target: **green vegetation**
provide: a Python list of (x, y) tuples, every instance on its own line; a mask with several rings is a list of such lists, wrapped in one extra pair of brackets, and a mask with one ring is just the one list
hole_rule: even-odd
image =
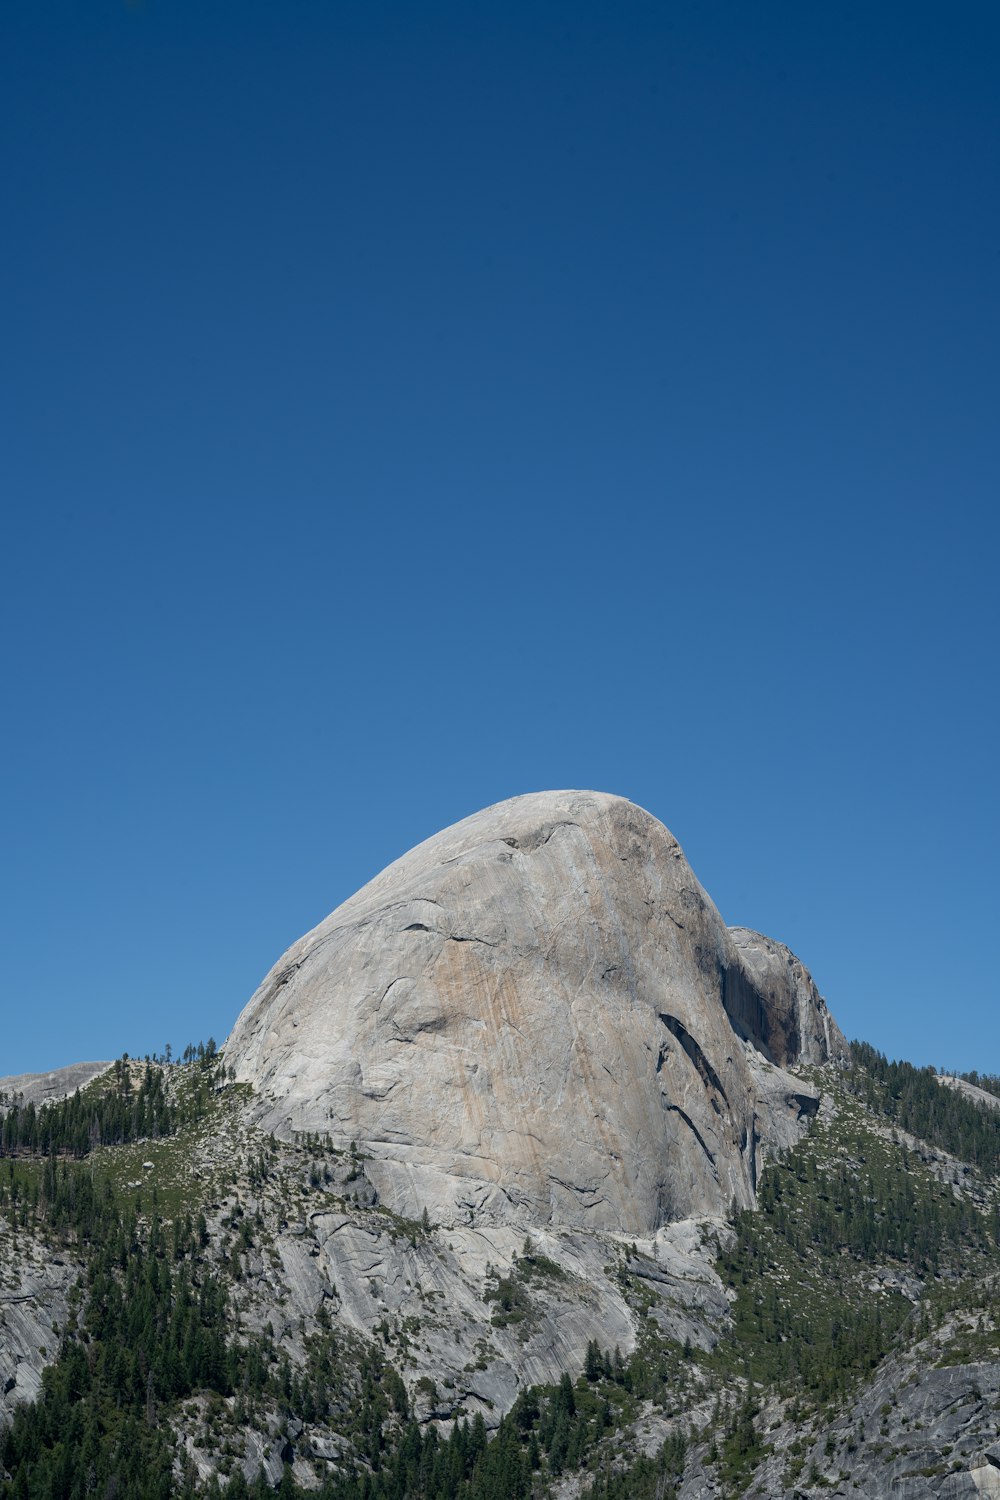
[[(659, 1300), (634, 1246), (617, 1261), (618, 1280), (638, 1320), (639, 1348), (629, 1360), (590, 1341), (580, 1377), (522, 1391), (492, 1437), (426, 1378), (416, 1388), (437, 1413), (457, 1415), (449, 1430), (418, 1421), (390, 1352), (406, 1367), (420, 1323), (393, 1331), (383, 1318), (381, 1346), (358, 1339), (321, 1309), (291, 1360), (270, 1331), (239, 1331), (229, 1290), (244, 1277), (247, 1257), (276, 1254), (258, 1204), (240, 1198), (236, 1171), (217, 1144), (241, 1103), (215, 1048), (185, 1049), (186, 1065), (121, 1062), (71, 1100), (39, 1110), (13, 1103), (0, 1122), (0, 1214), (14, 1237), (24, 1233), (84, 1266), (57, 1360), (45, 1371), (41, 1400), (19, 1410), (0, 1442), (0, 1500), (155, 1500), (272, 1495), (262, 1477), (246, 1482), (239, 1467), (244, 1431), (297, 1432), (296, 1422), (337, 1432), (345, 1448), (338, 1473), (317, 1464), (318, 1490), (299, 1489), (287, 1464), (277, 1493), (328, 1500), (542, 1500), (562, 1474), (580, 1470), (583, 1500), (672, 1500), (695, 1448), (726, 1500), (752, 1492), (755, 1472), (773, 1447), (761, 1413), (777, 1400), (800, 1423), (838, 1411), (889, 1352), (941, 1328), (940, 1363), (998, 1357), (996, 1325), (1000, 1304), (1000, 1213), (993, 1179), (1000, 1163), (1000, 1117), (939, 1084), (934, 1075), (855, 1044), (855, 1066), (821, 1078), (837, 1102), (793, 1149), (762, 1172), (756, 1211), (739, 1213), (716, 1268), (733, 1295), (731, 1327), (711, 1354), (664, 1337), (653, 1315)], [(269, 1195), (290, 1218), (316, 1193), (336, 1193), (347, 1175), (328, 1139), (316, 1135), (291, 1148), (252, 1136), (240, 1169), (243, 1192)], [(509, 1274), (491, 1273), (486, 1294), (493, 1325), (527, 1338), (538, 1310), (568, 1277), (528, 1241)], [(417, 1242), (431, 1233), (430, 1217), (405, 1221), (377, 1206), (368, 1211), (389, 1237)], [(216, 1456), (218, 1477), (200, 1482), (180, 1432)], [(652, 1414), (661, 1427), (643, 1456), (635, 1458), (634, 1425)], [(966, 1176), (941, 1157), (913, 1152), (911, 1136), (973, 1165)], [(790, 1483), (805, 1466), (802, 1444), (782, 1451)], [(288, 1439), (285, 1451), (309, 1459), (308, 1440)]]
[[(591, 1466), (605, 1438), (636, 1412), (636, 1396), (626, 1391), (626, 1382), (639, 1384), (638, 1360), (629, 1365), (601, 1354), (601, 1373), (593, 1382), (564, 1375), (556, 1386), (538, 1386), (523, 1390), (488, 1445), (482, 1416), (456, 1423), (448, 1439), (441, 1440), (433, 1426), (422, 1434), (414, 1421), (407, 1422), (372, 1472), (361, 1472), (328, 1481), (318, 1492), (322, 1500), (465, 1500), (524, 1500), (545, 1490), (548, 1482), (565, 1472)], [(675, 1490), (664, 1480), (678, 1478), (683, 1466), (686, 1439), (679, 1435), (665, 1443), (657, 1458), (647, 1461), (651, 1488), (624, 1490), (609, 1464), (599, 1473), (586, 1493), (593, 1497), (636, 1495), (671, 1500)], [(603, 1375), (604, 1364), (617, 1368), (617, 1377)], [(288, 1495), (306, 1495), (289, 1484)]]
[[(869, 1044), (855, 1041), (851, 1045), (855, 1064), (848, 1076), (850, 1087), (872, 1113), (886, 1117), (901, 1129), (972, 1164), (991, 1176), (1000, 1172), (1000, 1130), (995, 1112), (989, 1106), (976, 1104), (960, 1091), (940, 1085), (933, 1068), (918, 1068), (903, 1061), (890, 1061)], [(989, 1080), (979, 1080), (979, 1087), (988, 1088)]]
[[(736, 1292), (733, 1338), (724, 1345), (719, 1357), (749, 1366), (755, 1379), (818, 1404), (847, 1391), (892, 1349), (913, 1304), (892, 1285), (906, 1275), (921, 1283), (977, 1264), (987, 1269), (998, 1257), (996, 1220), (936, 1178), (913, 1154), (874, 1127), (870, 1116), (851, 1101), (869, 1096), (869, 1079), (877, 1098), (911, 1099), (901, 1112), (911, 1119), (921, 1096), (907, 1075), (899, 1093), (891, 1092), (898, 1074), (871, 1074), (856, 1066), (846, 1077), (837, 1117), (816, 1126), (784, 1159), (765, 1168), (758, 1190), (758, 1210), (737, 1215), (735, 1244), (719, 1259), (720, 1274)], [(871, 1292), (872, 1268), (881, 1268), (889, 1285), (882, 1292)], [(941, 1119), (966, 1123), (948, 1111)]]
[(127, 1058), (117, 1060), (111, 1074), (64, 1100), (37, 1109), (33, 1103), (13, 1103), (0, 1124), (0, 1155), (27, 1154), (39, 1155), (68, 1154), (81, 1159), (94, 1147), (171, 1134), (177, 1125), (177, 1109), (167, 1098), (162, 1069), (146, 1064), (137, 1088), (133, 1086), (132, 1070)]
[[(159, 1414), (197, 1392), (215, 1399), (236, 1397), (242, 1421), (260, 1415), (265, 1404), (315, 1421), (336, 1418), (338, 1428), (354, 1438), (358, 1452), (377, 1462), (390, 1411), (406, 1413), (405, 1387), (376, 1351), (321, 1330), (311, 1341), (308, 1368), (296, 1374), (268, 1336), (230, 1339), (228, 1300), (224, 1284), (203, 1258), (207, 1237), (204, 1216), (188, 1214), (166, 1225), (156, 1214), (144, 1225), (133, 1204), (124, 1204), (107, 1177), (100, 1179), (73, 1163), (51, 1158), (42, 1166), (11, 1161), (0, 1183), (0, 1211), (85, 1257), (81, 1304), (65, 1331), (58, 1360), (45, 1371), (41, 1400), (17, 1410), (11, 1427), (0, 1439), (0, 1467), (13, 1477), (0, 1485), (2, 1500), (66, 1500), (95, 1492), (126, 1500), (156, 1500), (202, 1494), (189, 1462), (180, 1456)], [(249, 1226), (241, 1244), (253, 1241)]]
[(991, 1074), (980, 1074), (975, 1070), (956, 1075), (965, 1081), (1000, 1098), (1000, 1076)]
[[(1000, 1117), (939, 1084), (931, 1070), (890, 1062), (865, 1044), (853, 1043), (854, 1065), (839, 1075), (824, 1074), (821, 1081), (836, 1097), (836, 1112), (822, 1117), (784, 1158), (766, 1166), (759, 1183), (757, 1210), (734, 1215), (735, 1241), (720, 1257), (717, 1270), (735, 1294), (732, 1331), (711, 1355), (693, 1354), (700, 1368), (718, 1379), (720, 1392), (741, 1376), (745, 1393), (737, 1408), (719, 1403), (709, 1425), (722, 1495), (739, 1496), (752, 1489), (753, 1471), (770, 1449), (759, 1427), (759, 1401), (767, 1392), (785, 1398), (800, 1422), (812, 1413), (836, 1412), (890, 1351), (958, 1318), (958, 1330), (949, 1333), (940, 1363), (956, 1363), (1000, 1355), (994, 1317), (1000, 1306), (1000, 1214), (987, 1186), (1000, 1157)], [(978, 1164), (982, 1176), (958, 1192), (897, 1139), (901, 1130)], [(622, 1471), (618, 1495), (653, 1493), (648, 1460)]]
[(583, 1500), (673, 1500), (682, 1477), (687, 1453), (687, 1442), (683, 1434), (678, 1433), (666, 1439), (654, 1457), (642, 1456), (626, 1469), (615, 1470), (609, 1463), (601, 1475), (582, 1491)]
[(35, 1406), (20, 1408), (0, 1443), (0, 1465), (14, 1476), (9, 1484), (0, 1483), (0, 1495), (17, 1500), (39, 1500), (94, 1492), (147, 1497), (171, 1495), (173, 1457), (165, 1431), (155, 1419), (159, 1408), (201, 1388), (227, 1393), (240, 1377), (249, 1356), (227, 1342), (226, 1296), (219, 1280), (200, 1265), (201, 1235), (190, 1217), (167, 1228), (156, 1215), (144, 1230), (133, 1205), (123, 1206), (110, 1183), (73, 1164), (50, 1157), (41, 1169), (26, 1174), (23, 1164), (11, 1162), (0, 1184), (0, 1210), (22, 1223), (40, 1220), (50, 1237), (85, 1257), (82, 1310), (69, 1320), (58, 1360), (44, 1372), (42, 1397)]
[(185, 1078), (183, 1089), (172, 1089), (169, 1071), (147, 1060), (144, 1065), (129, 1061), (127, 1054), (115, 1062), (111, 1070), (71, 1096), (40, 1108), (13, 1098), (0, 1119), (0, 1156), (29, 1155), (37, 1156), (68, 1155), (81, 1159), (95, 1148), (164, 1137), (204, 1116), (212, 1088), (218, 1083), (214, 1066), (217, 1056), (213, 1043), (211, 1054), (202, 1049), (202, 1058), (196, 1070)]

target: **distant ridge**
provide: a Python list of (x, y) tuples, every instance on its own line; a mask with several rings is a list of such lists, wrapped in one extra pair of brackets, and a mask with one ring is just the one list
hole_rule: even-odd
[(75, 1063), (46, 1072), (30, 1073), (0, 1077), (0, 1095), (12, 1096), (19, 1095), (25, 1104), (32, 1103), (37, 1105), (58, 1100), (71, 1094), (108, 1070), (113, 1064), (109, 1061)]

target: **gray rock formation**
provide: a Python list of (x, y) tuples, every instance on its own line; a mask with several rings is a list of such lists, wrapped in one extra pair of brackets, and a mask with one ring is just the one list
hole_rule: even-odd
[(71, 1064), (48, 1072), (23, 1074), (0, 1077), (0, 1100), (20, 1097), (25, 1105), (33, 1102), (36, 1106), (59, 1100), (72, 1094), (105, 1072), (113, 1065), (109, 1061)]
[(730, 1015), (736, 1029), (747, 1035), (758, 1049), (779, 1059), (793, 1059), (810, 1064), (818, 1064), (845, 1053), (844, 1042), (811, 976), (799, 960), (786, 946), (750, 929), (731, 926), (729, 934), (738, 951), (744, 973), (750, 977), (749, 1014), (743, 1014), (730, 1005)]
[[(344, 1351), (353, 1339), (376, 1343), (398, 1366), (421, 1422), (481, 1414), (492, 1430), (526, 1384), (556, 1382), (565, 1369), (576, 1375), (583, 1367), (589, 1341), (630, 1356), (637, 1344), (637, 1327), (708, 1350), (715, 1346), (729, 1319), (729, 1299), (716, 1268), (719, 1243), (732, 1244), (732, 1232), (722, 1223), (683, 1221), (664, 1226), (654, 1237), (630, 1239), (561, 1227), (531, 1228), (485, 1223), (443, 1225), (406, 1221), (373, 1200), (364, 1159), (321, 1146), (271, 1143), (251, 1121), (253, 1102), (238, 1089), (221, 1091), (212, 1127), (180, 1164), (174, 1186), (189, 1200), (198, 1192), (207, 1204), (205, 1259), (229, 1286), (232, 1324), (247, 1334), (269, 1331), (295, 1371), (304, 1367), (309, 1341), (328, 1318)], [(218, 1439), (207, 1432), (204, 1407), (181, 1424), (182, 1439), (204, 1476), (218, 1467)], [(265, 1446), (248, 1436), (240, 1459), (251, 1480), (263, 1460), (282, 1469), (276, 1429), (268, 1425)], [(293, 1445), (297, 1457), (351, 1441), (321, 1420), (311, 1421)], [(237, 1277), (232, 1278), (233, 1226), (253, 1226)], [(268, 1164), (263, 1177), (251, 1168), (263, 1152)]]
[(40, 1394), (43, 1370), (56, 1356), (67, 1315), (69, 1291), (79, 1271), (61, 1257), (52, 1257), (42, 1247), (24, 1235), (19, 1240), (6, 1222), (0, 1219), (0, 1432), (6, 1426), (16, 1405), (33, 1400)]
[(397, 1213), (449, 1223), (548, 1224), (647, 1236), (672, 1220), (725, 1213), (732, 1201), (751, 1204), (764, 1148), (788, 1139), (819, 1103), (816, 1094), (783, 1069), (801, 1059), (816, 1063), (846, 1054), (846, 1044), (804, 968), (784, 949), (755, 934), (728, 930), (668, 830), (641, 808), (611, 795), (569, 791), (522, 796), (485, 810), (432, 838), (395, 862), (287, 952), (251, 998), (226, 1045), (227, 1060), (258, 1093), (260, 1122), (280, 1136), (317, 1131), (342, 1148), (356, 1141), (380, 1200)]
[[(1000, 1365), (991, 1361), (937, 1368), (939, 1345), (932, 1340), (917, 1349), (889, 1357), (846, 1410), (821, 1430), (800, 1456), (801, 1477), (794, 1486), (786, 1482), (788, 1447), (802, 1437), (794, 1423), (769, 1425), (769, 1439), (778, 1451), (754, 1475), (754, 1490), (786, 1500), (805, 1500), (805, 1496), (863, 1496), (878, 1500), (976, 1500), (980, 1495), (1000, 1496), (1000, 1445), (997, 1441), (996, 1407), (1000, 1394)], [(681, 1500), (706, 1500), (717, 1491), (695, 1468), (681, 1489)]]

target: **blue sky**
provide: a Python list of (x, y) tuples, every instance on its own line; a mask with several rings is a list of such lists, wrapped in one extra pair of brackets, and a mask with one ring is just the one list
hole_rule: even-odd
[(0, 21), (3, 512), (2, 1073), (222, 1036), (282, 949), (400, 852), (476, 808), (524, 790), (577, 785), (628, 794), (671, 827), (725, 918), (781, 937), (807, 962), (845, 1030), (914, 1061), (1000, 1071), (995, 945), (1000, 286), (1000, 14), (995, 5), (601, 4), (408, 5), (108, 3), (6, 5)]

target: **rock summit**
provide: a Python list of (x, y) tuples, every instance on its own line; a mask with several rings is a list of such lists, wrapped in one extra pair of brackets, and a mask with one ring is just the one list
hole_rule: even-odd
[(260, 1122), (280, 1136), (313, 1131), (358, 1154), (368, 1181), (388, 1208), (415, 1219), (426, 1209), (437, 1223), (543, 1223), (645, 1236), (672, 1220), (726, 1213), (732, 1203), (750, 1205), (765, 1150), (791, 1141), (818, 1106), (818, 1094), (786, 1069), (847, 1056), (846, 1044), (804, 966), (783, 945), (744, 929), (727, 927), (690, 868), (676, 839), (650, 814), (619, 796), (560, 790), (517, 797), (481, 811), (426, 841), (395, 862), (284, 953), (245, 1007), (226, 1046), (227, 1060), (256, 1090)]

